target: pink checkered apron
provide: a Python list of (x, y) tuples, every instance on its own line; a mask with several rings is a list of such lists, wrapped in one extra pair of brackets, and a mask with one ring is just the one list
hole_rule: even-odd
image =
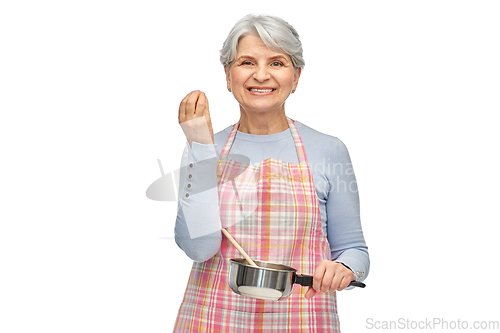
[[(227, 157), (237, 132), (238, 124), (234, 126), (222, 151), (218, 167), (219, 201), (222, 225), (239, 243), (252, 259), (283, 264), (296, 268), (300, 274), (312, 275), (319, 262), (324, 259), (331, 260), (329, 244), (322, 230), (318, 199), (301, 138), (292, 120), (287, 119), (296, 146), (299, 163), (288, 163), (271, 158), (263, 161), (258, 165), (242, 164)], [(289, 298), (279, 301), (260, 300), (238, 295), (231, 290), (228, 283), (229, 259), (242, 257), (223, 235), (220, 251), (208, 261), (193, 264), (185, 295), (178, 314), (174, 332), (340, 332), (336, 304), (336, 293), (319, 293), (310, 300), (303, 298), (307, 288), (296, 284)]]

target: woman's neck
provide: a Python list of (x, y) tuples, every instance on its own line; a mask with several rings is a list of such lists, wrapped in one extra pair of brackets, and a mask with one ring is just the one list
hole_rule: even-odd
[(244, 110), (240, 109), (240, 117), (238, 130), (245, 133), (249, 134), (262, 135), (267, 135), (282, 132), (288, 129), (289, 127), (285, 113), (284, 109), (276, 112), (264, 112), (260, 113), (248, 112)]

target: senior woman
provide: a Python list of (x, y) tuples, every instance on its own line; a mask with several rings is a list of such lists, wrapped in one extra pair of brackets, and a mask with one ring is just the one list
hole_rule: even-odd
[[(354, 280), (363, 281), (369, 272), (369, 258), (360, 223), (358, 194), (349, 156), (345, 145), (335, 137), (320, 133), (285, 115), (285, 101), (296, 90), (304, 63), (299, 36), (293, 27), (278, 17), (249, 14), (236, 23), (223, 45), (220, 58), (225, 70), (227, 87), (239, 103), (240, 118), (238, 122), (213, 135), (207, 98), (203, 92), (193, 91), (182, 100), (179, 110), (179, 121), (189, 142), (184, 153), (179, 194), (179, 207), (174, 236), (178, 245), (194, 262), (184, 297), (176, 320), (175, 332), (268, 332), (291, 331), (340, 332), (335, 293), (344, 289)], [(253, 259), (284, 264), (296, 268), (300, 273), (313, 275), (313, 284), (309, 289), (297, 287), (289, 297), (281, 301), (261, 300), (238, 295), (228, 286), (229, 259), (241, 256), (221, 233), (221, 227), (227, 229)]]

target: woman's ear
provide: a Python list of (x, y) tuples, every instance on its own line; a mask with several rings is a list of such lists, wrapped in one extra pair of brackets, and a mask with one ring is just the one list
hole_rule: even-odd
[(228, 91), (231, 91), (231, 82), (230, 69), (228, 69), (226, 64), (224, 64), (224, 70), (226, 75), (227, 87)]
[(299, 67), (299, 68), (295, 70), (294, 74), (294, 78), (293, 89), (295, 90), (297, 87), (299, 79), (301, 74), (301, 69), (303, 69)]

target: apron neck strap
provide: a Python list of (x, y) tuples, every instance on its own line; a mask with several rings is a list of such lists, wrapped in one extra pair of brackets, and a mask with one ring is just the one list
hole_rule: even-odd
[[(307, 159), (304, 148), (303, 143), (296, 127), (293, 120), (287, 117), (287, 121), (293, 138), (297, 153), (299, 163), (307, 163)], [(221, 152), (221, 159), (226, 157), (228, 155), (233, 143), (239, 126), (239, 121), (233, 127), (225, 144)]]

